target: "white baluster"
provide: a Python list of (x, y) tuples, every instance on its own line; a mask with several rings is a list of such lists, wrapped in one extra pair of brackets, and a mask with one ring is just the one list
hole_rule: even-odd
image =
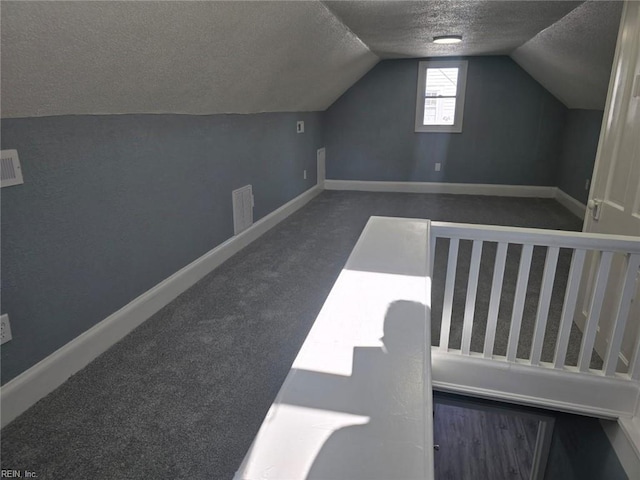
[(639, 332), (636, 341), (631, 361), (629, 365), (629, 373), (630, 377), (634, 380), (640, 380), (640, 330)]
[(523, 245), (520, 261), (513, 309), (507, 349), (507, 361), (513, 362), (516, 358), (525, 300), (531, 263), (533, 249), (533, 245)]
[(574, 250), (564, 301), (557, 341), (554, 362), (554, 368), (560, 369), (564, 367), (568, 343), (576, 307), (577, 297), (586, 254), (586, 250), (581, 249)]
[(600, 258), (599, 266), (587, 319), (583, 333), (579, 358), (578, 367), (581, 372), (585, 372), (589, 370), (599, 319), (605, 294), (612, 260), (613, 256), (613, 252), (602, 252)]
[(483, 242), (476, 239), (473, 243), (468, 282), (463, 326), (461, 350), (463, 355), (469, 355), (474, 315), (480, 265)]
[(493, 354), (493, 349), (494, 345), (502, 288), (505, 267), (508, 247), (508, 243), (499, 243), (497, 248), (493, 274), (491, 293), (487, 321), (487, 326), (485, 334), (484, 355), (485, 358), (491, 358)]
[(636, 289), (636, 279), (640, 265), (640, 255), (627, 255), (627, 265), (620, 296), (610, 342), (606, 356), (604, 360), (603, 371), (605, 375), (609, 376), (615, 373), (623, 337), (628, 319), (631, 305)]
[(440, 349), (444, 351), (448, 350), (451, 323), (453, 300), (457, 261), (459, 245), (459, 238), (451, 238), (450, 241), (447, 268), (444, 299), (440, 337)]
[(531, 357), (531, 365), (538, 365), (540, 361), (547, 323), (550, 304), (555, 277), (559, 253), (559, 247), (548, 247), (547, 252), (540, 293), (537, 311), (537, 315), (532, 344)]
[(433, 234), (431, 234), (429, 238), (429, 252), (430, 258), (431, 274), (433, 277), (433, 273), (435, 269), (435, 257), (436, 253), (437, 236)]

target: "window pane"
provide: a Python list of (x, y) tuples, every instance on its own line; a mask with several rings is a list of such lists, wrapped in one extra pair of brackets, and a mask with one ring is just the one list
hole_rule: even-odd
[(456, 99), (454, 98), (425, 98), (424, 125), (453, 125), (454, 123)]
[(425, 90), (425, 96), (455, 96), (457, 91), (458, 73), (459, 68), (428, 68)]

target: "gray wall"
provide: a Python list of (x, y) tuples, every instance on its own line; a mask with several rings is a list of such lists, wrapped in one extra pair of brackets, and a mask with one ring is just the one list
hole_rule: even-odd
[[(469, 58), (463, 133), (414, 133), (416, 85), (418, 73), (418, 60), (390, 60), (381, 62), (337, 100), (325, 113), (325, 141), (327, 149), (327, 179), (398, 181), (422, 181), (528, 185), (556, 185), (555, 173), (560, 150), (562, 129), (567, 109), (507, 56)], [(440, 172), (433, 171), (435, 162), (443, 164)]]
[(558, 171), (557, 184), (561, 190), (583, 203), (587, 203), (589, 190), (584, 188), (587, 179), (591, 179), (593, 171), (603, 115), (604, 111), (573, 109), (568, 111), (566, 124), (564, 131), (562, 149)]
[[(254, 217), (255, 221), (316, 184), (316, 149), (322, 147), (321, 117), (319, 113), (283, 113), (275, 114), (198, 116), (174, 115), (70, 116), (2, 120), (2, 149), (18, 149), (26, 184), (1, 189), (1, 246), (2, 312), (10, 315), (13, 340), (1, 347), (1, 375), (4, 384), (164, 279), (233, 235), (231, 190), (252, 183), (256, 202)], [(296, 123), (300, 119), (305, 120), (305, 134), (296, 134)], [(308, 170), (308, 179), (303, 181), (303, 168)]]
[(567, 414), (554, 411), (555, 423), (544, 479), (551, 480), (629, 480), (613, 448), (598, 419)]
[[(69, 116), (2, 120), (2, 149), (18, 149), (26, 184), (1, 190), (2, 313), (10, 313), (14, 339), (1, 347), (2, 383), (7, 382), (162, 280), (233, 235), (230, 191), (248, 183), (254, 185), (256, 221), (316, 183), (315, 150), (323, 145), (323, 128), (327, 152), (327, 178), (340, 179), (547, 185), (557, 185), (580, 201), (587, 200), (583, 181), (591, 175), (602, 112), (578, 110), (568, 111), (508, 57), (470, 57), (464, 127), (462, 134), (414, 133), (414, 120), (418, 60), (382, 61), (323, 113), (192, 116), (173, 115)], [(295, 121), (305, 119), (305, 134), (295, 134)], [(435, 162), (442, 163), (442, 172), (434, 172)], [(308, 180), (302, 180), (302, 169), (308, 170)]]

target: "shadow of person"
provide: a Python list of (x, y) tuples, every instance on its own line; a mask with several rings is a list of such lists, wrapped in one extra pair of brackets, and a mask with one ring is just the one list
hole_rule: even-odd
[(425, 306), (417, 302), (397, 301), (388, 306), (384, 324), (383, 348), (355, 347), (353, 357), (353, 371), (350, 381), (355, 400), (361, 406), (362, 414), (371, 417), (367, 424), (346, 427), (335, 431), (324, 444), (307, 475), (307, 479), (322, 480), (404, 480), (425, 478), (424, 453), (424, 420), (425, 412), (424, 381), (426, 313)]

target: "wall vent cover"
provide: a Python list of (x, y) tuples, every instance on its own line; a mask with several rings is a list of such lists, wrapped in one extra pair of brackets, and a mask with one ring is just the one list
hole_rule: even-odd
[(0, 150), (0, 187), (6, 187), (16, 185), (23, 184), (23, 178), (17, 150)]
[(232, 191), (233, 216), (234, 224), (234, 235), (238, 234), (250, 227), (253, 223), (253, 213), (254, 199), (251, 185), (248, 185)]

